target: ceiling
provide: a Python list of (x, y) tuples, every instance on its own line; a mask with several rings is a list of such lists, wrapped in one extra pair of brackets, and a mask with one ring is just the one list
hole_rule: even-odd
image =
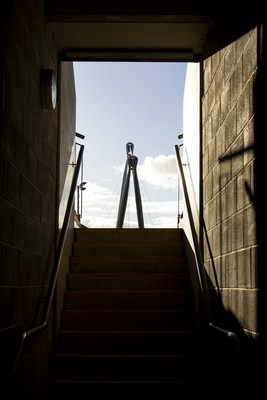
[(198, 2), (188, 0), (185, 6), (177, 1), (165, 0), (163, 4), (151, 5), (145, 0), (136, 0), (132, 5), (120, 0), (114, 1), (92, 1), (46, 0), (46, 18), (49, 24), (62, 59), (77, 61), (109, 60), (124, 61), (182, 61), (187, 62), (200, 60), (212, 19)]

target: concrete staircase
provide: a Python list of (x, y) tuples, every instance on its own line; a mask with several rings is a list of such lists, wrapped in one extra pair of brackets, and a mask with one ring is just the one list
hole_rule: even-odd
[(58, 336), (58, 347), (47, 398), (82, 398), (83, 394), (97, 391), (98, 395), (118, 395), (126, 399), (125, 393), (138, 395), (141, 391), (148, 390), (153, 395), (166, 394), (185, 390), (187, 394), (199, 393), (201, 368), (199, 352), (200, 344), (197, 332), (183, 241), (183, 231), (179, 229), (83, 229), (76, 229), (64, 306), (61, 319), (61, 326)]

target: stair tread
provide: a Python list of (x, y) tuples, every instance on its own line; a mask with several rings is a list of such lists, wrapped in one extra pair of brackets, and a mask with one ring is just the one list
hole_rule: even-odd
[(158, 332), (146, 330), (141, 332), (129, 331), (106, 331), (100, 330), (96, 332), (80, 330), (60, 330), (58, 340), (59, 345), (58, 349), (60, 353), (79, 353), (102, 354), (151, 354), (163, 354), (167, 355), (171, 354), (175, 355), (194, 354), (197, 350), (201, 339), (193, 329), (188, 330), (158, 331)]
[(159, 290), (157, 291), (175, 290), (189, 288), (189, 278), (187, 274), (183, 272), (167, 273), (147, 273), (139, 272), (135, 273), (121, 272), (72, 272), (67, 275), (68, 290), (83, 290), (90, 291), (88, 290), (107, 291), (122, 291), (126, 292), (131, 291)]
[(73, 244), (73, 248), (85, 247), (94, 248), (104, 248), (102, 247), (109, 248), (123, 248), (132, 247), (137, 248), (135, 247), (146, 248), (152, 248), (161, 246), (165, 248), (174, 248), (172, 247), (179, 248), (183, 248), (185, 244), (181, 241), (167, 242), (167, 243), (162, 241), (160, 242), (131, 242), (131, 241), (123, 243), (119, 242), (114, 242), (116, 243), (110, 242), (105, 242), (103, 245), (103, 242), (89, 242), (85, 241), (83, 242), (74, 242)]
[(164, 314), (169, 313), (169, 314), (186, 313), (193, 313), (193, 311), (190, 306), (190, 309), (155, 309), (157, 310), (151, 309), (146, 309), (142, 310), (136, 309), (137, 310), (132, 309), (128, 310), (123, 309), (121, 310), (112, 310), (106, 309), (98, 310), (100, 309), (90, 310), (78, 310), (74, 309), (70, 310), (62, 310), (63, 313), (71, 313), (69, 312), (75, 313), (79, 313), (83, 314), (90, 313), (102, 313), (100, 314), (107, 313), (120, 313), (131, 314), (138, 313), (149, 314), (149, 313), (153, 314), (160, 313)]
[(135, 309), (126, 310), (124, 309), (120, 310), (120, 309), (111, 310), (107, 309), (103, 309), (99, 310), (100, 309), (78, 310), (74, 309), (66, 310), (61, 311), (64, 313), (78, 313), (82, 314), (91, 313), (121, 313), (129, 314), (140, 313), (144, 314), (149, 313), (153, 314), (159, 313), (166, 314), (189, 313), (193, 313), (190, 306), (190, 309), (174, 309), (176, 310), (170, 309), (159, 309), (153, 310), (155, 309), (143, 309), (145, 310)]
[(137, 279), (150, 276), (151, 277), (156, 280), (160, 280), (174, 278), (187, 278), (188, 276), (186, 273), (182, 272), (167, 272), (165, 273), (161, 272), (157, 273), (149, 272), (70, 272), (67, 276), (78, 277), (84, 279), (84, 278), (101, 279), (104, 277), (108, 279), (113, 279), (117, 277), (129, 277)]
[(102, 263), (107, 262), (109, 263), (110, 261), (115, 262), (115, 261), (122, 264), (126, 262), (128, 263), (141, 262), (145, 264), (146, 263), (160, 263), (158, 262), (171, 263), (169, 262), (177, 263), (177, 260), (185, 260), (185, 257), (183, 255), (171, 256), (148, 256), (144, 258), (143, 256), (132, 256), (130, 260), (128, 256), (106, 256), (104, 255), (100, 257), (98, 256), (89, 255), (91, 256), (72, 256), (71, 258), (71, 262), (89, 262), (87, 261)]
[(75, 240), (73, 244), (67, 283), (61, 319), (54, 373), (51, 383), (57, 387), (59, 393), (66, 384), (65, 393), (81, 391), (83, 385), (105, 386), (104, 393), (112, 385), (116, 392), (125, 385), (139, 391), (138, 385), (148, 385), (155, 395), (158, 386), (170, 391), (173, 385), (196, 389), (198, 384), (200, 338), (196, 330), (196, 323), (183, 239), (183, 230), (179, 228), (148, 229), (132, 228), (115, 229), (111, 228), (75, 229)]
[(64, 294), (76, 296), (78, 295), (88, 293), (86, 294), (91, 295), (95, 293), (98, 294), (103, 294), (110, 295), (119, 294), (123, 296), (128, 295), (126, 294), (134, 295), (136, 296), (145, 294), (149, 295), (153, 295), (172, 294), (178, 295), (182, 293), (187, 293), (191, 291), (186, 289), (173, 290), (169, 290), (163, 289), (165, 290), (139, 290), (141, 291), (131, 290), (124, 291), (116, 290), (111, 290), (107, 292), (106, 290), (66, 290)]
[(72, 246), (72, 255), (77, 257), (78, 256), (93, 256), (101, 258), (102, 257), (116, 257), (121, 256), (133, 258), (134, 257), (161, 256), (159, 257), (170, 256), (179, 256), (184, 255), (184, 244), (182, 241), (174, 242), (169, 243), (165, 241), (151, 242), (144, 242), (146, 243), (138, 242), (129, 242), (125, 243), (121, 241), (114, 242), (106, 242), (102, 243), (101, 241), (92, 243), (87, 241), (82, 241), (78, 242), (74, 242)]
[(129, 228), (125, 227), (121, 228), (103, 227), (99, 228), (95, 227), (96, 228), (85, 228), (81, 227), (83, 228), (75, 228), (75, 231), (78, 232), (94, 233), (95, 232), (118, 232), (125, 233), (123, 232), (132, 233), (137, 233), (139, 234), (145, 232), (161, 232), (167, 231), (165, 232), (174, 231), (178, 232), (181, 231), (182, 233), (183, 229), (181, 228), (169, 228), (165, 227), (153, 228)]
[(60, 352), (55, 356), (58, 358), (78, 358), (85, 359), (83, 358), (94, 359), (101, 359), (106, 358), (110, 359), (115, 358), (122, 359), (126, 358), (141, 359), (157, 359), (155, 358), (162, 359), (173, 359), (182, 360), (190, 358), (190, 359), (194, 359), (199, 358), (199, 354), (181, 354), (177, 355), (169, 354), (130, 354), (132, 353), (126, 354), (93, 354), (85, 353), (87, 354), (75, 353)]
[[(129, 290), (125, 291), (119, 290), (92, 290), (66, 290), (64, 295), (66, 303), (65, 305), (69, 310), (70, 306), (68, 305), (76, 301), (74, 300), (79, 300), (78, 305), (79, 305), (81, 301), (103, 300), (113, 300), (122, 301), (129, 300), (133, 301), (137, 300), (142, 301), (150, 300), (150, 305), (152, 300), (154, 300), (154, 305), (157, 300), (157, 302), (162, 301), (161, 305), (162, 304), (165, 308), (167, 300), (170, 302), (187, 301), (189, 305), (191, 302), (190, 289), (180, 289), (175, 291), (166, 289), (158, 290)], [(128, 303), (124, 303), (127, 307)]]
[(57, 383), (61, 383), (72, 384), (72, 383), (85, 384), (117, 384), (149, 384), (157, 385), (162, 384), (175, 384), (179, 383), (190, 384), (195, 383), (195, 379), (193, 381), (189, 379), (185, 380), (178, 380), (180, 379), (174, 380), (159, 380), (155, 381), (151, 380), (144, 380), (146, 381), (140, 380), (87, 380), (77, 379), (59, 378), (55, 378), (57, 379), (53, 379), (52, 383), (57, 384)]
[(101, 334), (114, 335), (118, 334), (133, 335), (151, 335), (152, 333), (156, 335), (166, 334), (168, 335), (187, 334), (185, 335), (192, 334), (197, 335), (195, 329), (190, 329), (176, 330), (167, 331), (169, 330), (155, 331), (146, 331), (138, 332), (124, 331), (126, 332), (120, 331), (112, 331), (102, 330), (90, 332), (77, 329), (76, 330), (68, 329), (61, 329), (59, 333), (59, 334), (66, 333), (79, 333), (87, 335), (96, 335)]
[(181, 329), (173, 330), (156, 330), (158, 331), (150, 330), (138, 332), (132, 331), (127, 331), (117, 330), (119, 331), (114, 330), (112, 331), (106, 330), (86, 331), (78, 329), (61, 329), (59, 334), (66, 333), (80, 333), (85, 335), (90, 334), (94, 335), (97, 334), (105, 334), (110, 335), (117, 334), (121, 335), (122, 334), (131, 335), (129, 334), (139, 335), (143, 335), (156, 334), (154, 335), (163, 334), (186, 334), (184, 335), (192, 334), (196, 334), (195, 330), (193, 329), (187, 329), (179, 330)]
[(120, 229), (108, 228), (92, 228), (88, 229), (82, 228), (76, 229), (74, 230), (75, 234), (75, 239), (79, 240), (82, 238), (87, 238), (87, 240), (92, 238), (95, 240), (100, 237), (104, 237), (112, 235), (113, 239), (115, 235), (117, 237), (121, 237), (134, 238), (136, 241), (136, 238), (153, 237), (158, 237), (161, 239), (162, 235), (168, 235), (168, 237), (174, 237), (181, 240), (183, 233), (183, 229), (176, 227), (178, 228), (147, 228), (143, 229), (137, 228), (124, 228)]

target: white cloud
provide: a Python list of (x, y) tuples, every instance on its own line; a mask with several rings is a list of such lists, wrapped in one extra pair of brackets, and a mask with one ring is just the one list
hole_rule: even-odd
[[(160, 155), (154, 158), (150, 156), (145, 157), (144, 164), (137, 164), (137, 169), (136, 169), (139, 181), (147, 184), (151, 187), (158, 189), (166, 189), (177, 190), (178, 171), (178, 167), (176, 157), (173, 155), (164, 156), (166, 155)], [(113, 167), (119, 173), (123, 174), (125, 166), (125, 164)]]
[[(110, 189), (101, 186), (93, 182), (87, 181), (86, 190), (82, 192), (82, 210), (80, 210), (81, 214), (82, 214), (81, 223), (89, 227), (110, 227), (114, 226), (115, 222), (115, 214), (119, 197), (113, 193)], [(76, 206), (77, 209), (77, 203)]]

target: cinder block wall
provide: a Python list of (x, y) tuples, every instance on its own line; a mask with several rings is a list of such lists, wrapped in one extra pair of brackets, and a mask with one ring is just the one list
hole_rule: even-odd
[(259, 31), (257, 27), (241, 30), (237, 20), (219, 24), (215, 23), (207, 42), (209, 46), (203, 65), (202, 123), (203, 131), (203, 144), (202, 148), (203, 164), (203, 216), (211, 251), (208, 250), (207, 242), (204, 237), (204, 258), (211, 284), (217, 286), (218, 281), (223, 306), (227, 313), (226, 323), (230, 328), (239, 326), (248, 337), (256, 338), (258, 334), (258, 311), (257, 250), (258, 240), (256, 232), (255, 191), (255, 81), (257, 74), (259, 55), (258, 43)]
[(57, 71), (57, 51), (45, 20), (43, 0), (8, 0), (1, 4), (2, 23), (1, 30), (2, 55), (1, 60), (1, 89), (0, 186), (0, 310), (1, 382), (7, 383), (8, 394), (13, 390), (28, 398), (38, 398), (38, 389), (47, 373), (49, 356), (51, 348), (52, 326), (26, 342), (18, 366), (15, 382), (11, 382), (5, 377), (12, 367), (18, 346), (18, 335), (26, 329), (30, 329), (38, 323), (43, 309), (48, 281), (52, 265), (57, 224), (57, 187), (58, 107), (54, 110), (46, 110), (41, 107), (40, 98), (40, 71), (44, 68), (51, 68)]

